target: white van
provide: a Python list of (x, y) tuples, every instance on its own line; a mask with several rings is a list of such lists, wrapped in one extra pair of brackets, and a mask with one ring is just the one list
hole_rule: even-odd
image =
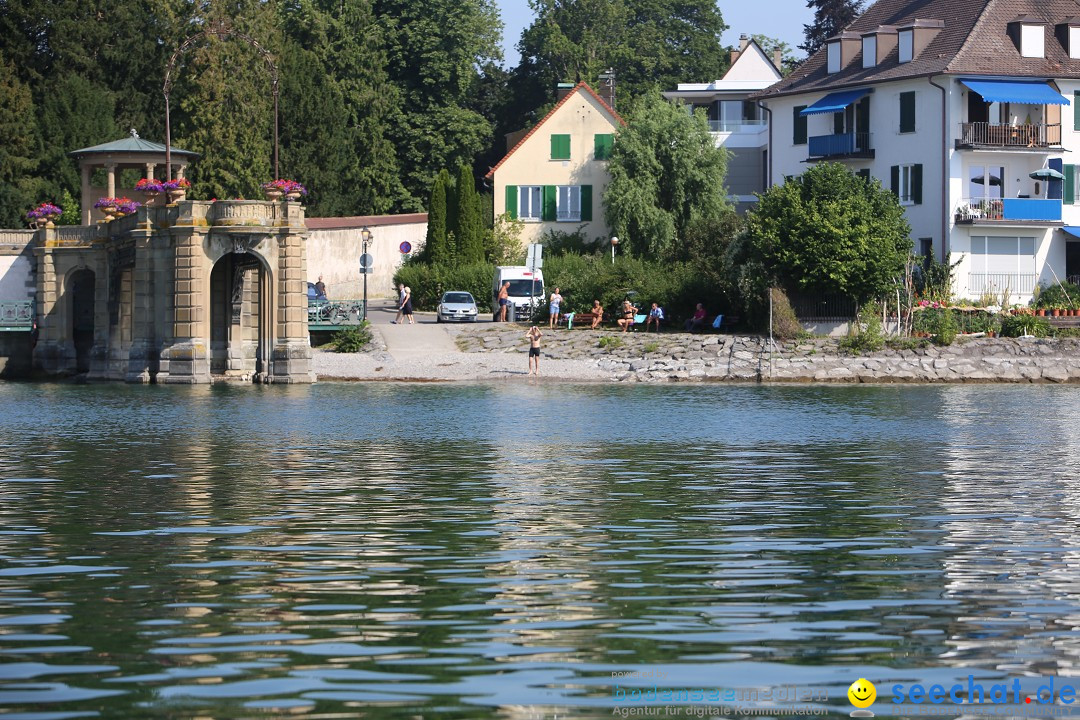
[(493, 281), (493, 319), (497, 320), (499, 313), (498, 296), (501, 286), (506, 282), (510, 282), (509, 293), (509, 302), (515, 306), (516, 318), (521, 319), (529, 317), (530, 296), (533, 298), (536, 308), (546, 303), (542, 270), (536, 270), (535, 274), (526, 266), (496, 266)]

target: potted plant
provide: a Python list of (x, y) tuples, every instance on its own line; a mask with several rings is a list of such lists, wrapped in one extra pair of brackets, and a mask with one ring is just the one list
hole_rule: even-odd
[(28, 212), (26, 217), (39, 228), (45, 227), (50, 228), (55, 227), (54, 222), (62, 213), (62, 209), (54, 204), (43, 202), (37, 207)]
[(270, 200), (278, 200), (284, 195), (290, 199), (295, 200), (299, 199), (302, 195), (306, 195), (308, 191), (303, 185), (295, 181), (287, 179), (278, 179), (263, 184), (262, 188)]
[(143, 178), (138, 181), (135, 186), (135, 190), (142, 192), (146, 200), (146, 204), (151, 204), (164, 190), (163, 183), (152, 178)]
[(135, 213), (142, 204), (125, 197), (118, 199), (117, 213), (120, 218)]
[(101, 210), (105, 217), (106, 222), (114, 220), (120, 203), (120, 199), (113, 197), (104, 197), (95, 202), (94, 208)]
[(167, 192), (171, 203), (175, 203), (185, 198), (186, 192), (191, 186), (190, 182), (185, 178), (178, 178), (178, 179), (166, 181), (162, 183), (163, 190)]

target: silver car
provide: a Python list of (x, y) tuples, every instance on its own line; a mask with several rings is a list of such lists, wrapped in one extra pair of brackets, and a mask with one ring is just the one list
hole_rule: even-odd
[(444, 293), (437, 308), (437, 322), (476, 322), (478, 313), (477, 307), (473, 297), (470, 293), (462, 291), (452, 291)]

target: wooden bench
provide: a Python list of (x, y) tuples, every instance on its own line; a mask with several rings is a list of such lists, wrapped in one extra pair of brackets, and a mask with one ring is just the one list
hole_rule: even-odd
[[(581, 327), (591, 327), (594, 316), (591, 312), (572, 312), (561, 315), (560, 322), (565, 319), (567, 323), (567, 329), (573, 329), (575, 319)], [(601, 325), (603, 322), (603, 316), (601, 316)]]

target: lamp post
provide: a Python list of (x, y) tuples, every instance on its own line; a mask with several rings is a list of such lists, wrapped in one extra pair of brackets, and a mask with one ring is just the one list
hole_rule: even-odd
[(367, 277), (369, 273), (368, 260), (367, 253), (372, 234), (368, 227), (364, 226), (361, 231), (363, 251), (362, 260), (364, 264), (362, 267), (364, 281), (363, 284), (363, 319), (366, 323), (367, 318), (368, 304), (368, 281)]
[(616, 248), (619, 242), (618, 237), (613, 236), (610, 240), (611, 245), (612, 259), (612, 263), (614, 266), (615, 260)]

